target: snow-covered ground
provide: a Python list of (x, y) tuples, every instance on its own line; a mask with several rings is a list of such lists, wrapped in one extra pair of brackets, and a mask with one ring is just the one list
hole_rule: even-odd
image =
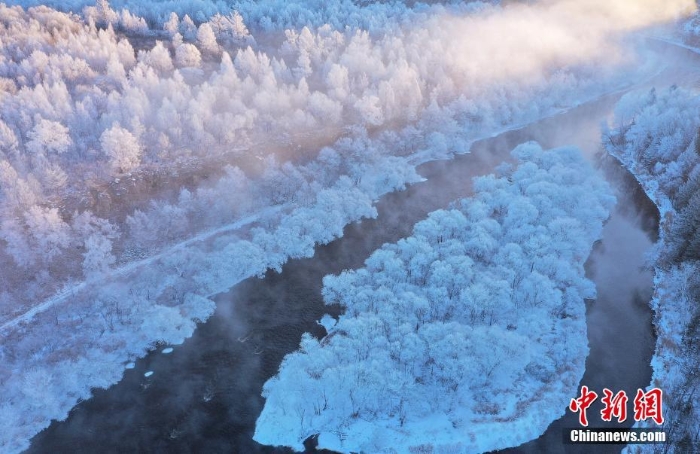
[[(268, 209), (231, 225), (195, 237), (153, 257), (131, 263), (93, 281), (82, 282), (41, 303), (27, 313), (5, 323), (2, 329), (4, 340), (0, 352), (7, 367), (3, 379), (4, 398), (0, 408), (0, 416), (6, 424), (0, 446), (10, 452), (23, 449), (30, 437), (49, 424), (51, 419), (63, 419), (77, 401), (89, 398), (92, 387), (107, 387), (119, 380), (124, 369), (134, 358), (142, 356), (155, 342), (178, 344), (191, 335), (197, 320), (205, 320), (213, 312), (214, 304), (208, 297), (228, 289), (245, 278), (263, 273), (269, 268), (279, 268), (288, 257), (311, 256), (315, 243), (323, 243), (341, 235), (346, 224), (374, 214), (372, 202), (385, 193), (419, 178), (414, 172), (415, 166), (437, 157), (445, 158), (444, 149), (423, 148), (402, 159), (381, 159), (367, 164), (361, 173), (363, 184), (360, 188), (347, 178), (341, 179), (336, 187), (320, 194), (317, 203), (307, 207), (297, 207), (293, 204)], [(461, 136), (466, 144), (481, 137), (478, 132), (465, 129), (455, 140)], [(381, 141), (366, 141), (365, 146), (369, 149), (383, 145)], [(238, 228), (254, 226), (259, 229), (236, 232)], [(391, 169), (394, 178), (386, 176), (386, 169)], [(28, 358), (20, 353), (32, 352)]]
[[(0, 179), (2, 183), (4, 284), (9, 290), (23, 289), (22, 275), (34, 274), (31, 287), (12, 296), (0, 294), (3, 307), (0, 350), (0, 450), (12, 453), (26, 448), (29, 439), (53, 419), (62, 419), (77, 401), (89, 398), (91, 387), (107, 387), (119, 380), (125, 368), (157, 343), (180, 344), (215, 308), (209, 297), (270, 268), (278, 269), (288, 257), (311, 256), (315, 245), (337, 238), (346, 224), (374, 214), (373, 201), (416, 180), (415, 165), (468, 150), (471, 141), (541, 118), (631, 84), (654, 72), (656, 63), (629, 52), (620, 36), (670, 15), (642, 14), (629, 17), (623, 10), (602, 14), (577, 10), (574, 2), (563, 2), (557, 7), (523, 6), (505, 11), (484, 5), (407, 8), (399, 3), (386, 6), (385, 16), (359, 7), (352, 2), (341, 3), (361, 15), (319, 7), (318, 18), (296, 14), (308, 3), (291, 4), (287, 10), (274, 2), (241, 2), (240, 11), (255, 25), (280, 30), (292, 17), (295, 25), (320, 25), (287, 34), (283, 44), (257, 47), (237, 15), (230, 16), (214, 42), (183, 18), (163, 37), (167, 42), (138, 53), (112, 29), (98, 30), (92, 22), (104, 21), (129, 31), (135, 43), (144, 22), (122, 12), (116, 17), (103, 1), (86, 12), (87, 21), (39, 7), (30, 11), (1, 6), (3, 43), (0, 137)], [(248, 153), (240, 166), (258, 158), (265, 164), (259, 174), (232, 170), (222, 177), (220, 186), (180, 192), (178, 200), (158, 201), (136, 210), (126, 201), (116, 208), (127, 211), (109, 218), (131, 236), (121, 241), (105, 221), (62, 211), (61, 197), (93, 177), (103, 183), (135, 180), (139, 166), (151, 168), (186, 161), (197, 154), (223, 159)], [(150, 241), (159, 244), (152, 256), (115, 267), (114, 252), (125, 244)], [(272, 143), (258, 139), (283, 137), (276, 147), (286, 151), (293, 132), (303, 138), (303, 160), (279, 154), (289, 162), (277, 163), (265, 156)], [(567, 5), (578, 14), (593, 14), (594, 30), (567, 15)], [(373, 36), (344, 26), (363, 27), (378, 17)], [(402, 10), (407, 20), (388, 26), (393, 10)], [(519, 19), (523, 13), (532, 17), (541, 36), (532, 36), (532, 26)], [(159, 1), (151, 22), (173, 5)], [(22, 310), (17, 314), (5, 311), (8, 301)], [(63, 287), (55, 296), (43, 299), (43, 293)], [(277, 10), (279, 22), (264, 19)], [(513, 39), (502, 40), (505, 28)], [(573, 54), (566, 44), (577, 43)]]

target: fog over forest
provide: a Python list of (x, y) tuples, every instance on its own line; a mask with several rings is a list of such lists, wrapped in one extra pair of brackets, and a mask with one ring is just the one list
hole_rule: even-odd
[[(578, 394), (589, 353), (586, 308), (597, 294), (585, 265), (616, 205), (615, 190), (599, 163), (606, 160), (639, 184), (660, 215), (659, 237), (653, 247), (638, 241), (654, 274), (653, 333), (656, 337), (651, 386), (665, 390), (668, 444), (629, 446), (631, 452), (700, 450), (697, 381), (700, 282), (696, 272), (700, 258), (699, 140), (700, 18), (693, 0), (588, 0), (389, 2), (294, 0), (86, 1), (21, 0), (0, 3), (0, 357), (0, 452), (28, 450), (33, 437), (101, 388), (113, 386), (149, 352), (181, 345), (216, 312), (215, 298), (246, 279), (281, 273), (288, 260), (314, 257), (315, 249), (343, 237), (347, 227), (378, 216), (377, 202), (429, 178), (417, 170), (421, 164), (469, 153), (473, 143), (547, 119), (546, 129), (566, 131), (561, 114), (609, 98), (617, 105), (589, 121), (600, 128), (562, 134), (556, 147), (529, 141), (472, 161), (474, 179), (456, 177), (444, 187), (472, 185), (442, 208), (405, 227), (405, 237), (376, 248), (358, 268), (327, 276), (318, 284), (330, 314), (318, 321), (324, 333), (294, 339), (299, 351), (286, 356), (263, 381), (263, 404), (253, 436), (256, 443), (302, 451), (310, 436), (322, 448), (343, 452), (482, 452), (517, 446), (540, 436)], [(231, 330), (244, 330), (232, 310)]]

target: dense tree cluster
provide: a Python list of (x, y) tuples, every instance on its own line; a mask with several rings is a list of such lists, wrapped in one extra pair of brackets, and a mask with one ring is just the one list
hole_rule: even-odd
[[(622, 8), (602, 15), (567, 1), (570, 11), (547, 4), (506, 9), (480, 2), (439, 5), (344, 1), (134, 2), (80, 1), (50, 2), (68, 12), (59, 12), (44, 5), (25, 8), (0, 4), (0, 307), (1, 360), (0, 449), (11, 452), (24, 448), (28, 438), (89, 394), (90, 387), (106, 386), (117, 380), (125, 362), (141, 354), (156, 341), (179, 342), (194, 330), (194, 320), (207, 318), (214, 306), (205, 296), (227, 289), (241, 279), (278, 267), (289, 257), (310, 256), (314, 245), (340, 235), (345, 224), (373, 214), (372, 202), (382, 195), (419, 180), (416, 164), (466, 151), (473, 140), (532, 121), (619, 87), (645, 71), (645, 66), (612, 55), (620, 32), (666, 16), (641, 14), (629, 19)], [(594, 13), (595, 30), (565, 18)], [(574, 54), (563, 43), (587, 43)]]
[(659, 261), (666, 266), (682, 261), (700, 259), (700, 188), (700, 104), (695, 96), (682, 89), (673, 87), (659, 94), (654, 88), (649, 93), (634, 93), (623, 98), (616, 109), (616, 116), (619, 126), (615, 131), (606, 132), (608, 147), (614, 155), (621, 157), (627, 163), (634, 165), (635, 172), (654, 182), (654, 191), (670, 202), (669, 221), (664, 224), (669, 233), (665, 237), (663, 254)]
[[(120, 379), (126, 364), (141, 356), (156, 343), (179, 344), (193, 333), (197, 322), (205, 320), (214, 312), (214, 302), (208, 297), (227, 290), (244, 279), (262, 275), (269, 269), (278, 269), (290, 257), (312, 257), (316, 243), (326, 243), (340, 236), (348, 223), (376, 215), (372, 197), (359, 188), (345, 176), (329, 187), (320, 191), (313, 200), (300, 207), (277, 205), (219, 230), (190, 240), (150, 258), (124, 266), (111, 273), (109, 279), (97, 279), (89, 274), (86, 282), (69, 286), (43, 303), (46, 307), (0, 324), (3, 342), (0, 346), (0, 357), (4, 366), (0, 371), (0, 420), (5, 425), (0, 434), (0, 451), (19, 452), (27, 448), (29, 439), (49, 424), (52, 419), (62, 420), (79, 400), (89, 398), (93, 387), (106, 388)], [(114, 260), (99, 242), (114, 234), (109, 225), (82, 214), (75, 224), (89, 241), (97, 243), (85, 262), (109, 263)], [(7, 303), (7, 294), (0, 294), (0, 302)], [(89, 272), (96, 273), (101, 270), (91, 265)]]
[[(514, 149), (517, 167), (501, 167), (502, 175), (476, 178), (474, 198), (462, 200), (451, 209), (434, 212), (416, 225), (412, 236), (376, 250), (366, 261), (364, 268), (324, 278), (324, 302), (343, 305), (345, 313), (321, 341), (304, 335), (299, 351), (286, 357), (278, 374), (265, 385), (266, 406), (258, 421), (255, 438), (262, 443), (300, 448), (305, 438), (321, 432), (320, 444), (332, 450), (381, 452), (388, 447), (405, 451), (419, 445), (451, 446), (471, 452), (515, 445), (537, 435), (559, 414), (581, 378), (587, 353), (584, 299), (595, 296), (593, 284), (584, 277), (583, 265), (614, 202), (607, 185), (574, 148), (545, 151), (533, 142)], [(497, 422), (499, 429), (499, 437), (488, 433)]]
[[(700, 381), (696, 367), (700, 360), (700, 325), (700, 225), (700, 103), (697, 94), (675, 87), (666, 90), (635, 93), (624, 96), (617, 107), (615, 129), (605, 133), (608, 151), (632, 171), (661, 211), (661, 236), (654, 259), (656, 268), (656, 287), (652, 305), (656, 312), (655, 323), (658, 339), (654, 360), (654, 385), (662, 388), (665, 393), (666, 425), (669, 442), (657, 448), (659, 452), (694, 452), (700, 449), (700, 439), (697, 429), (697, 422), (700, 418), (700, 396), (697, 392)], [(642, 451), (637, 447), (632, 452)], [(652, 447), (647, 452), (656, 452)]]
[(327, 24), (341, 31), (347, 27), (366, 30), (377, 35), (393, 29), (398, 25), (424, 19), (434, 14), (446, 12), (458, 14), (482, 9), (491, 4), (498, 4), (500, 0), (468, 1), (447, 0), (439, 2), (422, 2), (394, 0), (380, 2), (345, 0), (326, 2), (318, 0), (268, 0), (263, 2), (252, 0), (176, 0), (136, 2), (125, 0), (111, 0), (111, 7), (119, 11), (103, 12), (106, 0), (99, 0), (95, 7), (95, 0), (22, 0), (21, 4), (28, 6), (46, 5), (63, 11), (84, 12), (93, 17), (102, 19), (104, 23), (121, 24), (125, 15), (142, 19), (155, 29), (171, 19), (173, 12), (192, 25), (209, 21), (218, 14), (225, 16), (233, 10), (239, 12), (256, 31), (272, 32), (292, 28), (299, 29), (305, 26), (318, 27)]
[[(164, 24), (164, 40), (136, 51), (120, 31), (142, 33), (141, 21), (126, 10), (116, 11), (104, 0), (84, 10), (84, 19), (41, 6), (26, 9), (0, 5), (0, 35), (2, 39), (0, 117), (0, 264), (7, 272), (0, 289), (7, 296), (1, 310), (7, 316), (24, 308), (20, 302), (48, 296), (64, 282), (96, 273), (186, 238), (190, 233), (215, 228), (270, 204), (312, 200), (319, 189), (345, 174), (361, 182), (365, 163), (427, 149), (435, 156), (463, 150), (476, 131), (492, 131), (539, 116), (579, 99), (582, 92), (598, 93), (617, 82), (594, 65), (604, 54), (570, 57), (557, 46), (543, 47), (521, 29), (523, 50), (537, 51), (543, 67), (504, 65), (511, 59), (496, 40), (479, 42), (494, 51), (484, 53), (476, 46), (453, 38), (466, 27), (477, 33), (496, 19), (479, 8), (470, 16), (446, 19), (423, 17), (421, 27), (400, 27), (375, 39), (362, 30), (336, 30), (329, 25), (287, 31), (280, 47), (262, 53), (239, 13), (217, 14), (198, 25), (187, 15), (170, 14)], [(400, 187), (406, 173), (396, 166), (386, 166), (385, 186)], [(107, 227), (88, 234), (73, 224), (84, 215)], [(365, 146), (367, 133), (398, 125), (398, 131), (385, 130), (377, 143)], [(209, 184), (179, 187), (200, 174), (212, 174)], [(501, 75), (487, 69), (494, 66), (511, 68)], [(331, 145), (326, 153), (317, 154), (323, 144)]]

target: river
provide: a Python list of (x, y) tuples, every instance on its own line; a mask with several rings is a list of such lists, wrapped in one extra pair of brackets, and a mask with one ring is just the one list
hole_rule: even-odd
[[(450, 160), (426, 163), (418, 169), (427, 180), (411, 186), (407, 190), (386, 195), (378, 203), (378, 218), (346, 226), (343, 237), (327, 245), (317, 247), (314, 258), (288, 261), (281, 273), (268, 272), (264, 279), (250, 278), (217, 297), (217, 312), (169, 355), (156, 351), (137, 361), (135, 369), (127, 370), (119, 383), (106, 390), (94, 390), (94, 397), (75, 406), (66, 421), (56, 422), (33, 438), (29, 453), (139, 453), (256, 453), (289, 452), (284, 449), (261, 446), (252, 440), (255, 421), (264, 403), (261, 393), (263, 383), (275, 374), (284, 355), (295, 350), (304, 331), (323, 336), (324, 330), (315, 322), (326, 313), (339, 314), (339, 307), (325, 307), (320, 294), (322, 276), (361, 266), (370, 253), (386, 242), (393, 242), (410, 234), (413, 225), (431, 211), (448, 206), (451, 201), (471, 195), (471, 177), (491, 172), (518, 143), (537, 139), (545, 148), (571, 144), (579, 146), (591, 160), (599, 161), (599, 121), (608, 116), (620, 95), (611, 95), (517, 130), (476, 142), (470, 152)], [(652, 291), (652, 273), (645, 266), (645, 255), (654, 241), (658, 222), (656, 210), (630, 176), (609, 160), (603, 166), (618, 195), (618, 203), (586, 265), (587, 275), (597, 284), (598, 300), (586, 303), (590, 351), (582, 384), (602, 394), (602, 387), (627, 391), (628, 396), (649, 384), (651, 373), (649, 364), (654, 344), (652, 314), (648, 304)], [(593, 452), (562, 443), (562, 427), (577, 427), (576, 416), (562, 408), (563, 417), (550, 426), (542, 437), (508, 452)], [(595, 413), (589, 411), (592, 427), (602, 426)], [(620, 452), (621, 446), (612, 446), (606, 451), (597, 446), (595, 452)]]

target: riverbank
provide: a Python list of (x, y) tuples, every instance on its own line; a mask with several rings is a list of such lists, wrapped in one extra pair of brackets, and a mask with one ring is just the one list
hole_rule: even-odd
[[(302, 332), (324, 333), (316, 323), (325, 312), (320, 296), (320, 282), (324, 275), (360, 266), (366, 257), (385, 242), (398, 240), (409, 233), (413, 225), (430, 211), (447, 206), (450, 201), (471, 194), (470, 176), (488, 172), (492, 165), (506, 158), (509, 150), (522, 141), (537, 140), (548, 146), (564, 145), (571, 138), (597, 133), (598, 120), (617, 101), (615, 95), (516, 131), (512, 131), (475, 143), (469, 154), (457, 156), (452, 161), (434, 161), (420, 166), (418, 170), (427, 180), (410, 186), (407, 190), (386, 195), (376, 204), (378, 217), (345, 227), (342, 238), (316, 248), (313, 259), (292, 260), (283, 266), (281, 274), (269, 271), (263, 281), (251, 278), (238, 285), (230, 292), (216, 297), (218, 308), (211, 320), (199, 326), (191, 338), (168, 356), (157, 351), (136, 362), (135, 369), (127, 371), (120, 383), (106, 390), (96, 390), (93, 398), (78, 405), (65, 422), (55, 423), (34, 439), (30, 452), (60, 451), (82, 445), (86, 453), (107, 445), (121, 451), (149, 447), (233, 450), (243, 452), (273, 452), (273, 448), (264, 448), (251, 441), (254, 422), (262, 406), (261, 390), (263, 382), (276, 372), (282, 357), (297, 348)], [(101, 441), (91, 439), (94, 433), (101, 433)], [(155, 372), (150, 378), (142, 376), (147, 371)]]

